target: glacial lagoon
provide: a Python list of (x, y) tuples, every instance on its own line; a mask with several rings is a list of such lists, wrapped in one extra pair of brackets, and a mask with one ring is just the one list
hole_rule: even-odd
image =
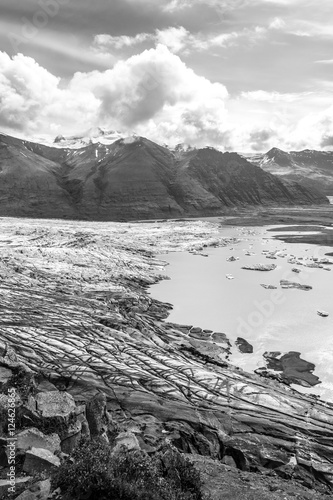
[[(288, 243), (274, 238), (285, 234), (276, 226), (240, 228), (242, 227), (221, 227), (221, 236), (239, 238), (239, 243), (220, 248), (204, 248), (201, 255), (180, 252), (164, 254), (158, 257), (167, 263), (165, 273), (170, 279), (161, 281), (151, 288), (151, 296), (161, 301), (170, 302), (174, 306), (168, 318), (170, 322), (190, 325), (225, 333), (232, 344), (230, 361), (245, 370), (252, 371), (266, 365), (263, 355), (266, 351), (278, 351), (285, 353), (292, 351), (300, 352), (302, 359), (315, 364), (314, 373), (322, 383), (309, 388), (293, 385), (297, 390), (319, 395), (325, 399), (333, 402), (333, 265), (326, 265), (322, 268), (306, 267), (321, 259), (327, 258), (326, 253), (332, 252), (332, 247), (298, 243)], [(312, 286), (312, 290), (282, 289), (279, 282), (284, 279)], [(256, 271), (241, 269), (244, 265), (276, 263), (276, 269), (269, 271)], [(235, 344), (237, 337), (245, 338), (253, 347), (253, 353), (241, 353)], [(312, 230), (307, 226), (305, 232), (288, 227), (287, 235), (317, 234), (317, 226)], [(290, 262), (293, 256), (306, 265), (296, 265)], [(329, 316), (324, 318), (317, 314), (317, 310), (329, 312)], [(265, 289), (262, 285), (273, 285), (278, 289)], [(268, 259), (267, 255), (274, 255), (276, 259)], [(235, 261), (227, 261), (233, 256)], [(233, 279), (228, 279), (226, 275), (231, 275)], [(293, 272), (296, 267), (300, 273)]]

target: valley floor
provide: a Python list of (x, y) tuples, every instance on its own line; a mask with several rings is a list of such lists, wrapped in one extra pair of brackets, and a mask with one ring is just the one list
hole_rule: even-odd
[[(147, 293), (147, 287), (163, 277), (164, 265), (155, 255), (175, 251), (202, 252), (205, 247), (235, 244), (237, 240), (221, 237), (218, 225), (203, 220), (132, 223), (74, 222), (1, 218), (0, 226), (0, 371), (3, 388), (8, 386), (18, 366), (36, 377), (33, 399), (43, 392), (56, 391), (68, 393), (82, 409), (98, 392), (106, 395), (108, 419), (119, 433), (130, 433), (145, 451), (152, 453), (167, 440), (183, 452), (206, 457), (199, 467), (203, 475), (215, 474), (219, 467), (233, 475), (241, 474), (240, 481), (249, 486), (239, 488), (239, 498), (252, 498), (252, 493), (262, 484), (261, 498), (325, 498), (333, 485), (333, 405), (309, 395), (303, 395), (276, 381), (245, 372), (227, 363), (228, 340), (222, 332), (214, 332), (213, 341), (206, 341), (189, 325), (178, 325), (166, 322), (171, 306), (151, 299)], [(267, 215), (284, 223), (292, 219), (330, 217), (331, 212), (322, 208), (315, 213), (305, 215), (303, 209), (296, 213)], [(230, 481), (217, 485), (214, 498), (232, 498), (223, 494)], [(22, 398), (18, 403), (23, 409), (32, 403)], [(222, 220), (230, 224), (241, 223), (239, 219)], [(268, 482), (275, 485), (277, 493), (269, 487)], [(263, 481), (268, 473), (271, 480)], [(264, 213), (256, 214), (264, 220)]]

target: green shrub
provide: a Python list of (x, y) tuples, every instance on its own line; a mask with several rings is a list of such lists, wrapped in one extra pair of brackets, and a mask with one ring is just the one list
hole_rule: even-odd
[(62, 465), (55, 473), (52, 480), (54, 489), (60, 487), (62, 492), (77, 500), (83, 499), (98, 500), (202, 500), (201, 490), (201, 482), (197, 473), (191, 463), (178, 452), (170, 450), (157, 453), (152, 457), (141, 451), (123, 452), (112, 455), (110, 447), (98, 440), (93, 442), (84, 444), (78, 447), (74, 453), (73, 458)]

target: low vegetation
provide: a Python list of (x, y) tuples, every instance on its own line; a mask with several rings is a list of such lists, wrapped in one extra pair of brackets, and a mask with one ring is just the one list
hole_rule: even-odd
[(198, 473), (190, 462), (178, 452), (170, 449), (159, 452), (151, 456), (141, 451), (124, 451), (116, 454), (112, 454), (111, 448), (100, 440), (80, 445), (71, 459), (63, 464), (53, 477), (53, 488), (61, 487), (61, 490), (68, 498), (98, 500), (202, 500), (201, 483)]

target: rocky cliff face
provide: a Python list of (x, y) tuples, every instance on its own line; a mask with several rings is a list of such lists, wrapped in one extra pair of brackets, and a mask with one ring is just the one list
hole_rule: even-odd
[(212, 148), (179, 150), (173, 151), (140, 137), (120, 139), (110, 144), (93, 143), (80, 149), (66, 148), (54, 148), (0, 135), (0, 154), (1, 182), (0, 215), (7, 215), (61, 217), (107, 220), (210, 215), (221, 213), (224, 208), (253, 205), (295, 205), (328, 203), (326, 197), (316, 191), (291, 182), (287, 183), (253, 165), (235, 153), (222, 153)]
[(248, 156), (247, 159), (252, 163), (260, 167), (265, 171), (280, 177), (281, 180), (294, 181), (307, 188), (314, 189), (325, 195), (333, 195), (333, 151), (320, 151), (310, 150), (285, 152), (277, 148), (273, 148), (265, 154), (260, 154), (253, 156)]

